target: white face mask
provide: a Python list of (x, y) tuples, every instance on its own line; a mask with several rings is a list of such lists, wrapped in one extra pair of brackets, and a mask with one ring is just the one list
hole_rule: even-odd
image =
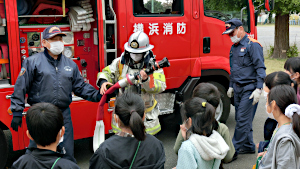
[(273, 109), (270, 114), (267, 110), (267, 106), (269, 105), (265, 105), (266, 109), (266, 114), (267, 112), (268, 117), (275, 120), (273, 113)]
[[(62, 141), (63, 143), (64, 137), (65, 136), (62, 136), (59, 141), (58, 143), (59, 145)], [(60, 130), (60, 136), (62, 131), (63, 130)]]
[(130, 57), (135, 61), (136, 61), (136, 62), (141, 60), (143, 56), (143, 54), (140, 54), (130, 53)]
[(264, 92), (264, 96), (267, 101), (268, 92), (262, 91)]
[(55, 55), (59, 55), (64, 50), (64, 46), (63, 42), (59, 41), (51, 42), (51, 43), (46, 40), (50, 45), (50, 49), (48, 48), (47, 48), (51, 53)]
[(236, 35), (234, 36), (230, 36), (231, 41), (234, 43), (238, 43), (241, 39), (241, 36), (239, 39), (237, 36), (239, 32), (239, 28), (238, 31)]

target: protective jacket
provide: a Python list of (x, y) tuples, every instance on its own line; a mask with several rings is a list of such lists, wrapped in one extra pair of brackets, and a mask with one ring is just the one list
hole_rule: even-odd
[(230, 78), (230, 83), (229, 87), (233, 87), (233, 83), (236, 83), (242, 86), (244, 86), (250, 83), (254, 83), (256, 84), (256, 88), (261, 89), (263, 86), (264, 79), (266, 75), (265, 73), (265, 69), (266, 69), (264, 64), (263, 49), (261, 45), (260, 45), (258, 41), (250, 37), (246, 34), (242, 39), (237, 45), (232, 45), (230, 52), (230, 68), (231, 73)]
[[(145, 103), (145, 109), (146, 117), (144, 122), (146, 129), (146, 133), (153, 135), (159, 132), (161, 128), (158, 117), (160, 113), (157, 103), (153, 95), (164, 91), (166, 88), (165, 76), (163, 70), (164, 69), (159, 69), (149, 76), (146, 81), (140, 82), (136, 80), (134, 83), (135, 85), (129, 85), (124, 89), (120, 89), (119, 92), (121, 95), (125, 89), (135, 92), (137, 91), (136, 84), (141, 83), (141, 96)], [(114, 84), (123, 78), (126, 78), (126, 74), (134, 74), (135, 72), (139, 72), (148, 65), (150, 58), (154, 57), (152, 51), (149, 51), (144, 54), (143, 62), (136, 64), (130, 65), (130, 62), (126, 59), (131, 56), (125, 56), (125, 53), (122, 53), (121, 57), (117, 58), (108, 66), (103, 69), (102, 72), (98, 73), (97, 80), (97, 84), (100, 89), (102, 82), (106, 81), (110, 82)], [(115, 122), (113, 117), (112, 128), (115, 133), (120, 131)]]
[(85, 83), (83, 79), (75, 62), (64, 56), (65, 55), (60, 54), (57, 60), (53, 59), (48, 53), (46, 48), (45, 51), (31, 56), (23, 61), (22, 68), (18, 78), (15, 85), (14, 92), (11, 98), (11, 109), (14, 116), (22, 116), (22, 113), (25, 106), (25, 94), (28, 94), (27, 102), (31, 105), (41, 102), (46, 102), (51, 103), (55, 105), (61, 109), (65, 109), (69, 106), (72, 101), (72, 91), (78, 96), (90, 101), (99, 102), (101, 98), (99, 91), (95, 89), (92, 85)]

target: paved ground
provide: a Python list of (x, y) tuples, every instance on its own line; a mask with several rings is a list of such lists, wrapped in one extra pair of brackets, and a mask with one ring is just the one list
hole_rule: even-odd
[[(165, 129), (156, 137), (163, 142), (166, 154), (166, 158), (165, 169), (169, 169), (176, 166), (177, 159), (177, 155), (174, 153), (173, 148), (175, 141), (177, 132), (173, 129), (175, 124), (171, 121), (172, 117), (164, 117), (161, 119), (164, 123), (163, 126)], [(78, 161), (78, 163), (82, 169), (87, 169), (88, 167), (89, 158), (92, 156), (91, 145), (91, 139), (84, 139), (75, 142), (75, 157)], [(254, 136), (254, 142), (257, 143), (263, 139), (263, 126), (264, 122), (268, 115), (265, 112), (265, 101), (263, 97), (261, 97), (253, 124)], [(239, 169), (243, 168), (245, 169), (252, 168), (252, 166), (255, 162), (257, 154), (243, 155), (239, 155), (237, 160), (229, 164), (225, 164), (224, 167), (226, 169)], [(234, 115), (235, 115), (234, 111), (234, 107), (232, 105), (230, 115), (228, 119), (227, 123), (226, 123), (230, 131), (231, 136), (233, 136), (235, 124)]]
[[(267, 50), (269, 50), (270, 45), (273, 46), (274, 46), (274, 40), (275, 26), (273, 25), (262, 25), (264, 26), (258, 25), (257, 29), (258, 31), (258, 41), (262, 44), (264, 48), (264, 52), (265, 56), (267, 56)], [(289, 40), (290, 38), (290, 45), (293, 45), (295, 42), (297, 46), (299, 51), (300, 51), (300, 26), (294, 26), (294, 25), (289, 27), (290, 35)]]

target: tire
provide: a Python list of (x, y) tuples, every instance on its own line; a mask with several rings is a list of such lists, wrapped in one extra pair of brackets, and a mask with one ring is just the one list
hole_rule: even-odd
[(2, 129), (0, 129), (0, 169), (4, 169), (5, 166), (7, 161), (8, 155), (8, 143), (5, 135)]
[(207, 82), (216, 86), (218, 89), (220, 93), (220, 97), (221, 96), (219, 105), (216, 110), (216, 114), (215, 118), (222, 123), (224, 123), (225, 124), (228, 118), (230, 111), (230, 105), (231, 103), (230, 98), (228, 98), (226, 90), (224, 86), (216, 82)]

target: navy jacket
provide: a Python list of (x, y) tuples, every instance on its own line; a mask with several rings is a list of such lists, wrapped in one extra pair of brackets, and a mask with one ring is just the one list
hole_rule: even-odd
[[(35, 148), (29, 153), (25, 154), (21, 156), (18, 160), (14, 162), (11, 168), (12, 169), (18, 169), (22, 168), (27, 169), (50, 169), (53, 165), (53, 169), (77, 169), (81, 168), (78, 165), (71, 161), (67, 159), (61, 158), (57, 160), (58, 158), (63, 156), (64, 155), (50, 150), (46, 150)], [(57, 161), (55, 164), (56, 159)]]
[(53, 59), (48, 53), (46, 48), (45, 51), (31, 56), (23, 61), (22, 68), (14, 88), (14, 92), (11, 98), (11, 109), (13, 113), (13, 116), (22, 116), (22, 113), (25, 106), (25, 94), (28, 94), (27, 102), (31, 105), (41, 102), (46, 102), (51, 103), (62, 109), (68, 108), (68, 107), (72, 101), (72, 90), (75, 95), (87, 100), (95, 102), (99, 102), (102, 96), (91, 84), (85, 83), (75, 62), (61, 54), (57, 60)]
[[(133, 137), (123, 137), (115, 135), (104, 141), (93, 155), (90, 160), (90, 165), (89, 169), (128, 169), (130, 166), (135, 155), (138, 144), (139, 141)], [(145, 140), (141, 142), (139, 149), (136, 155), (132, 168), (147, 169), (164, 169), (165, 158), (165, 154), (164, 149), (162, 142), (155, 137), (151, 135), (147, 134)]]
[(251, 83), (256, 83), (256, 88), (260, 88), (259, 89), (263, 88), (264, 79), (266, 75), (265, 70), (266, 69), (264, 64), (263, 49), (261, 45), (255, 40), (251, 38), (249, 38), (247, 34), (241, 39), (241, 41), (237, 44), (232, 45), (230, 52), (230, 69), (231, 73), (230, 78), (230, 83), (229, 87), (233, 87), (233, 83), (237, 83), (241, 85), (245, 85)]

